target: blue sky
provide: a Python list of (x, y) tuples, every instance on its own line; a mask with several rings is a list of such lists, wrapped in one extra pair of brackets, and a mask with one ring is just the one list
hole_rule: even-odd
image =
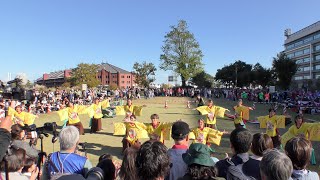
[[(208, 0), (195, 1), (187, 0), (109, 0), (57, 0), (53, 1), (45, 0), (32, 0), (24, 1), (10, 0), (0, 2), (0, 62), (2, 63), (1, 80), (6, 80), (8, 72), (11, 72), (13, 77), (20, 72), (26, 73), (29, 79), (33, 80), (39, 77), (44, 73), (74, 67), (81, 62), (90, 63), (100, 63), (104, 61), (130, 71), (135, 61), (144, 61), (153, 62), (158, 68), (160, 56), (165, 34), (170, 31), (170, 26), (177, 24), (180, 19), (186, 20), (189, 26), (189, 30), (193, 32), (200, 45), (204, 55), (203, 60), (207, 73), (214, 75), (216, 70), (237, 60), (241, 60), (251, 64), (259, 62), (266, 67), (271, 67), (272, 59), (279, 52), (283, 50), (284, 32), (285, 28), (291, 28), (293, 32), (320, 20), (320, 0), (278, 0), (260, 1), (248, 0), (236, 1), (226, 0), (222, 1)], [(171, 72), (158, 71), (157, 76), (157, 82), (166, 82)]]

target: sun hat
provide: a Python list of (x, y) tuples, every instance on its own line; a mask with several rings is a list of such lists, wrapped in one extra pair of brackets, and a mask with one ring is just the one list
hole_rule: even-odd
[(189, 148), (186, 153), (182, 154), (182, 157), (184, 161), (187, 165), (196, 164), (206, 166), (214, 166), (215, 164), (210, 155), (210, 150), (206, 145), (199, 143), (193, 143)]

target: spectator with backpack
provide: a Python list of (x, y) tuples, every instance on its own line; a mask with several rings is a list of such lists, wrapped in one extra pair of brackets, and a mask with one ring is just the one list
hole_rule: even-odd
[(264, 151), (268, 149), (273, 149), (273, 145), (272, 140), (267, 134), (259, 133), (253, 134), (253, 138), (251, 147), (251, 151), (254, 155), (250, 156), (248, 161), (242, 164), (229, 166), (227, 174), (227, 179), (230, 180), (241, 180), (241, 179), (245, 180), (254, 179), (259, 180), (261, 179), (260, 172), (260, 162), (262, 158), (263, 154)]
[(250, 131), (246, 129), (242, 128), (237, 128), (232, 131), (230, 137), (230, 146), (233, 153), (233, 155), (231, 158), (227, 158), (223, 160), (218, 161), (215, 166), (217, 168), (218, 172), (218, 177), (222, 177), (225, 178), (227, 177), (228, 169), (231, 165), (236, 166), (244, 163), (248, 161), (249, 160), (249, 156), (248, 152), (251, 146), (252, 140), (252, 135)]
[(52, 153), (48, 157), (43, 169), (43, 179), (56, 179), (62, 176), (72, 174), (79, 174), (83, 176), (88, 172), (88, 170), (92, 168), (91, 162), (85, 157), (78, 155), (76, 151), (79, 141), (79, 132), (77, 128), (73, 126), (67, 126), (61, 130), (59, 135), (60, 147), (60, 151)]

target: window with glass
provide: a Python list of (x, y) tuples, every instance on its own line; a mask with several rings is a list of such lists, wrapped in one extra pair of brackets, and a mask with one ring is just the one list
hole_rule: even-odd
[(295, 46), (299, 46), (303, 44), (303, 41), (299, 41), (295, 43)]
[(286, 56), (289, 58), (293, 58), (294, 57), (294, 53), (291, 53)]
[(316, 79), (320, 79), (320, 74), (315, 74), (314, 77)]
[(304, 62), (310, 62), (310, 57), (306, 57), (308, 58), (304, 58), (303, 61)]
[(302, 68), (305, 70), (303, 71), (310, 71), (310, 67), (309, 66), (307, 67)]
[(294, 44), (291, 44), (289, 45), (285, 48), (290, 49), (294, 48)]
[(298, 51), (294, 53), (294, 56), (299, 56), (303, 55), (303, 51), (301, 50), (302, 51)]
[(304, 78), (301, 76), (297, 76), (293, 78), (296, 80), (302, 80)]
[(310, 49), (308, 48), (303, 50), (303, 54), (309, 54), (310, 53)]
[(320, 70), (320, 65), (315, 65), (314, 68), (314, 70)]
[(317, 44), (314, 48), (315, 51), (319, 51), (320, 49), (320, 43), (318, 46)]
[(304, 43), (305, 43), (309, 42), (313, 40), (313, 37), (309, 37), (305, 39), (304, 38)]
[(320, 60), (320, 55), (316, 55), (315, 58), (315, 60)]
[(311, 79), (310, 75), (306, 76), (304, 76), (304, 79)]
[(319, 39), (320, 37), (320, 33), (319, 33), (315, 35), (314, 34), (314, 39)]

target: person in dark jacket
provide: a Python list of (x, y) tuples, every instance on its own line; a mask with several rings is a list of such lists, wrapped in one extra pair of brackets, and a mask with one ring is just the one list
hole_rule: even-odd
[(186, 122), (180, 121), (176, 121), (172, 126), (172, 131), (171, 136), (174, 140), (175, 144), (172, 148), (168, 150), (168, 155), (169, 155), (172, 166), (170, 170), (170, 172), (169, 177), (166, 177), (166, 180), (175, 180), (179, 178), (180, 177), (184, 176), (187, 171), (187, 164), (183, 161), (182, 156), (182, 154), (186, 152), (188, 148), (189, 143), (189, 134), (190, 130), (189, 126)]
[(252, 141), (252, 135), (250, 131), (244, 128), (237, 128), (231, 132), (230, 139), (231, 149), (233, 153), (233, 155), (231, 158), (227, 158), (223, 160), (218, 161), (215, 165), (218, 171), (218, 177), (221, 177), (226, 178), (227, 176), (228, 168), (232, 165), (236, 166), (240, 164), (242, 164), (248, 161), (249, 160), (249, 156), (248, 152), (250, 149)]
[(2, 161), (2, 160), (5, 155), (8, 148), (10, 144), (11, 138), (11, 133), (10, 135), (11, 127), (12, 123), (11, 118), (10, 116), (5, 117), (7, 118), (3, 118), (1, 119), (0, 128), (0, 161)]
[(24, 149), (26, 152), (27, 157), (34, 158), (38, 158), (38, 154), (39, 152), (34, 146), (29, 144), (29, 142), (27, 142), (25, 130), (22, 128), (24, 127), (19, 124), (16, 124), (12, 126), (11, 129), (12, 145), (13, 145), (20, 148)]

